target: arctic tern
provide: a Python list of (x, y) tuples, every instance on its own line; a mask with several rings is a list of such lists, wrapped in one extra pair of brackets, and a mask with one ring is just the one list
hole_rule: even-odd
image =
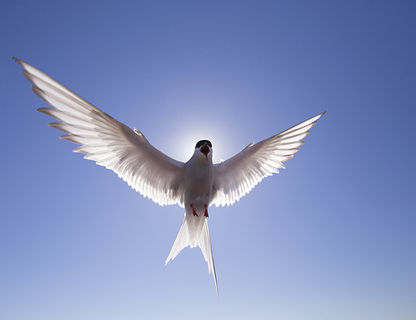
[(218, 288), (208, 225), (208, 207), (212, 205), (219, 206), (231, 205), (248, 193), (264, 178), (278, 172), (284, 167), (283, 163), (293, 157), (312, 127), (325, 111), (282, 132), (255, 144), (251, 143), (239, 153), (227, 160), (216, 164), (212, 162), (213, 150), (211, 142), (207, 140), (197, 142), (192, 157), (185, 163), (170, 158), (151, 145), (141, 131), (135, 128), (133, 130), (91, 104), (72, 91), (38, 69), (19, 59), (12, 58), (22, 66), (24, 75), (32, 82), (32, 91), (54, 108), (42, 108), (36, 109), (59, 121), (48, 124), (66, 133), (60, 137), (80, 145), (73, 151), (85, 154), (84, 159), (94, 160), (97, 164), (112, 170), (130, 186), (145, 197), (149, 198), (161, 206), (177, 204), (185, 208), (185, 216), (176, 238), (165, 262), (172, 260), (186, 247), (200, 247), (210, 272), (213, 276), (217, 293)]

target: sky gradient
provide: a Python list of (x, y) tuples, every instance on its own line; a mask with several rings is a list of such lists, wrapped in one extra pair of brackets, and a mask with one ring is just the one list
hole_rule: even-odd
[[(0, 5), (0, 82), (2, 121), (0, 240), (0, 320), (179, 319), (338, 319), (411, 320), (416, 318), (415, 149), (414, 121), (416, 114), (416, 4), (412, 1), (133, 1), (129, 2), (79, 1), (4, 1)], [(160, 207), (136, 193), (113, 173), (71, 152), (75, 145), (57, 138), (61, 134), (46, 124), (52, 120), (34, 110), (47, 105), (31, 91), (12, 55), (38, 67), (126, 125), (139, 128), (153, 145), (177, 160), (187, 161), (198, 139), (211, 139), (214, 149), (214, 160), (227, 159), (251, 142), (264, 139), (325, 110), (329, 111), (312, 130), (305, 144), (280, 174), (266, 179), (232, 207), (211, 208), (209, 222), (220, 295), (216, 297), (214, 284), (199, 249), (185, 249), (167, 267), (163, 264), (183, 220), (183, 209), (177, 206)]]

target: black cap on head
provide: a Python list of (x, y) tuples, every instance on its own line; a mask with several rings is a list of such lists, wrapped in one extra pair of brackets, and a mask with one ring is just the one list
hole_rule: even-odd
[(205, 144), (209, 145), (210, 148), (212, 148), (212, 145), (210, 141), (208, 140), (202, 140), (198, 141), (195, 147), (196, 148), (198, 148)]

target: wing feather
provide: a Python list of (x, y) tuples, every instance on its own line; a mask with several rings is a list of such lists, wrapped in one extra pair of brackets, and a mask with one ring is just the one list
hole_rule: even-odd
[(211, 204), (219, 206), (231, 205), (248, 193), (264, 178), (278, 172), (285, 167), (282, 163), (292, 158), (300, 146), (304, 144), (302, 140), (309, 134), (309, 130), (315, 125), (317, 121), (326, 112), (323, 112), (280, 133), (255, 144), (251, 143), (239, 153), (227, 160), (214, 165), (214, 177), (213, 192)]
[(183, 173), (184, 163), (172, 159), (153, 147), (138, 129), (133, 130), (91, 104), (46, 74), (21, 60), (14, 58), (23, 68), (23, 75), (33, 83), (32, 90), (53, 108), (39, 108), (38, 111), (46, 114), (59, 121), (48, 124), (66, 133), (60, 137), (80, 145), (73, 151), (85, 154), (84, 158), (93, 161), (100, 165), (112, 170), (138, 192), (144, 196), (149, 198), (160, 205), (176, 204), (183, 205)]

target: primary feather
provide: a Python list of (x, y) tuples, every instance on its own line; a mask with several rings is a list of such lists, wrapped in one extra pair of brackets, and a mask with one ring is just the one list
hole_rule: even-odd
[(62, 138), (81, 145), (73, 151), (84, 153), (86, 159), (94, 161), (98, 164), (112, 170), (138, 192), (144, 196), (149, 198), (160, 205), (178, 204), (183, 206), (183, 187), (182, 180), (184, 163), (172, 159), (153, 147), (139, 130), (130, 128), (105, 113), (41, 71), (19, 59), (13, 58), (24, 68), (23, 73), (33, 84), (32, 88), (35, 93), (54, 108), (39, 108), (38, 111), (45, 113), (59, 121), (49, 125), (66, 133)]
[(214, 165), (214, 172), (213, 195), (211, 200), (211, 204), (219, 206), (231, 205), (248, 193), (264, 178), (278, 172), (280, 168), (286, 168), (282, 163), (292, 158), (300, 146), (304, 144), (302, 140), (308, 135), (310, 129), (325, 112), (323, 112), (280, 133), (255, 144), (251, 143), (239, 153), (225, 161)]

